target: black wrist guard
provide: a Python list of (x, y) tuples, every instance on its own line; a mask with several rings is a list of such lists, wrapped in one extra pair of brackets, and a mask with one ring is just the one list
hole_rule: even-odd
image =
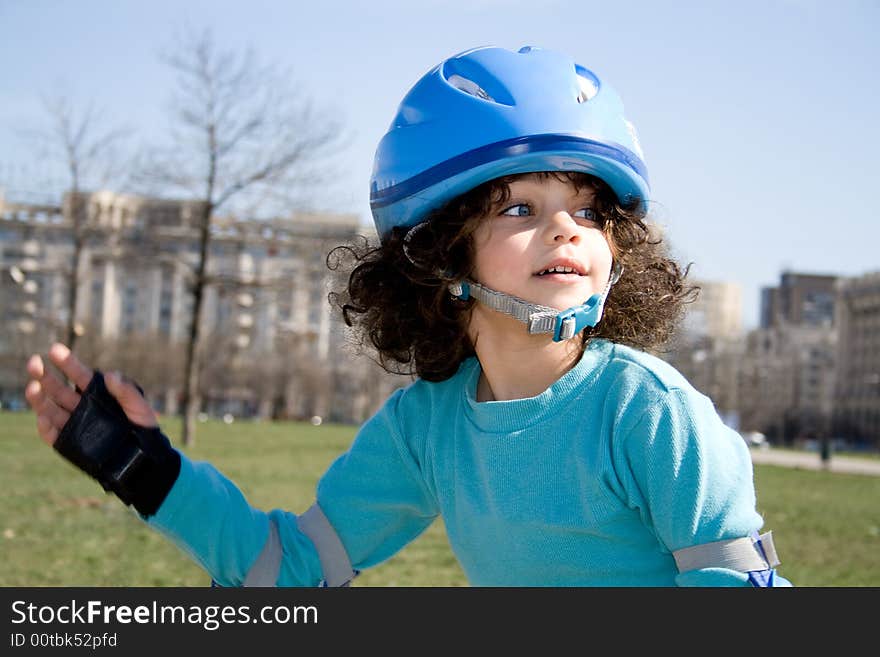
[(176, 480), (180, 470), (180, 456), (157, 427), (148, 428), (137, 425), (130, 421), (113, 395), (107, 390), (102, 373), (96, 370), (69, 419), (60, 432), (53, 446), (61, 455), (99, 482), (105, 490), (115, 493), (126, 505), (133, 505), (142, 516), (154, 515)]

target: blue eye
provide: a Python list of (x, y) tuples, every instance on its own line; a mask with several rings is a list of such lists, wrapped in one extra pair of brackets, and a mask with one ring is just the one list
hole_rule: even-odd
[(574, 216), (580, 218), (584, 218), (590, 221), (597, 221), (597, 215), (595, 211), (591, 208), (583, 208), (576, 212)]
[(531, 212), (531, 207), (527, 204), (517, 204), (512, 206), (501, 212), (501, 215), (509, 216), (513, 216), (520, 217), (529, 216)]

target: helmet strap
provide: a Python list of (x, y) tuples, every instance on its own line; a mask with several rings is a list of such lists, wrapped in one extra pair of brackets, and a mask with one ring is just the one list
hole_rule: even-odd
[(509, 315), (526, 324), (529, 335), (553, 333), (553, 340), (557, 342), (572, 338), (585, 328), (595, 326), (601, 319), (607, 297), (613, 284), (618, 282), (624, 267), (615, 261), (608, 282), (603, 292), (595, 294), (582, 304), (562, 311), (538, 304), (534, 304), (512, 295), (494, 290), (475, 282), (466, 280), (451, 284), (449, 288), (451, 295), (460, 300), (466, 300), (472, 297), (493, 310)]

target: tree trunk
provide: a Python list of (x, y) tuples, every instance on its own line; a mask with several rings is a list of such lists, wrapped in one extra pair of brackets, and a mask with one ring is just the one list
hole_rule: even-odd
[(73, 351), (78, 336), (76, 332), (76, 315), (78, 295), (80, 264), (83, 242), (82, 218), (80, 214), (80, 196), (78, 183), (75, 179), (71, 191), (71, 198), (69, 210), (71, 214), (71, 221), (73, 233), (73, 252), (71, 260), (71, 270), (69, 282), (68, 307), (68, 315), (65, 339), (65, 344)]
[(193, 310), (187, 347), (184, 374), (183, 413), (184, 417), (182, 441), (184, 446), (194, 445), (197, 414), (200, 409), (199, 380), (199, 362), (200, 352), (198, 348), (206, 275), (207, 258), (210, 235), (210, 226), (213, 204), (206, 202), (202, 211), (200, 230), (200, 253), (193, 288)]

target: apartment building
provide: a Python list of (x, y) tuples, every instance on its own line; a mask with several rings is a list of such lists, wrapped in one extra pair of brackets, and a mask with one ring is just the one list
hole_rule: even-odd
[[(68, 193), (62, 206), (0, 202), (0, 294), (3, 304), (0, 339), (0, 400), (20, 397), (22, 377), (13, 371), (24, 354), (44, 349), (49, 340), (62, 338), (67, 322), (73, 251), (73, 211), (79, 209), (85, 239), (79, 264), (76, 331), (86, 345), (91, 337), (104, 343), (134, 344), (150, 335), (156, 344), (168, 345), (169, 353), (153, 355), (169, 367), (179, 366), (180, 346), (187, 338), (193, 315), (193, 295), (189, 292), (199, 254), (198, 203), (99, 191), (73, 198)], [(371, 231), (360, 225), (355, 214), (299, 213), (289, 217), (260, 221), (218, 216), (212, 222), (206, 287), (200, 328), (204, 341), (206, 370), (213, 360), (243, 370), (268, 359), (275, 369), (294, 358), (297, 371), (311, 371), (309, 382), (277, 372), (269, 379), (283, 382), (286, 392), (258, 397), (250, 384), (233, 391), (229, 377), (205, 376), (207, 410), (229, 409), (246, 414), (282, 412), (290, 416), (317, 415), (358, 422), (374, 409), (381, 395), (401, 383), (382, 379), (335, 400), (332, 386), (315, 382), (328, 372), (368, 368), (363, 359), (355, 359), (348, 347), (348, 336), (339, 318), (331, 312), (327, 297), (332, 281), (325, 259), (332, 248)], [(157, 396), (157, 404), (166, 412), (175, 412), (181, 388), (167, 385)], [(362, 371), (353, 380), (369, 376)]]
[(839, 336), (837, 355), (837, 370), (834, 411), (834, 424), (835, 434), (850, 437), (858, 441), (880, 446), (880, 272), (872, 272), (857, 277), (841, 279), (837, 285), (838, 299), (836, 318)]
[(784, 325), (807, 326), (822, 326), (829, 327), (834, 323), (837, 276), (786, 271), (781, 274), (779, 286), (763, 288), (761, 292), (761, 303), (760, 324), (762, 328), (776, 327)]
[(761, 294), (760, 327), (748, 334), (740, 377), (740, 391), (743, 429), (763, 431), (774, 441), (786, 443), (826, 438), (831, 435), (833, 415), (838, 336), (835, 319), (838, 276), (786, 271), (781, 274), (778, 286), (763, 288)]

